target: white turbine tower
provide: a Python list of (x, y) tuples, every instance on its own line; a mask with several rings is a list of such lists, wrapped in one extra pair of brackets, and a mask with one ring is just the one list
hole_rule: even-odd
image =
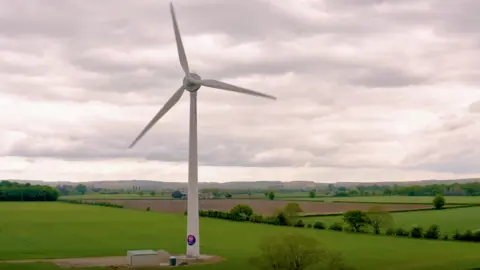
[(277, 99), (272, 96), (215, 80), (209, 79), (202, 79), (198, 74), (190, 72), (184, 48), (175, 14), (173, 4), (170, 2), (170, 9), (178, 52), (180, 63), (185, 75), (182, 85), (173, 95), (146, 126), (129, 147), (131, 148), (151, 129), (153, 125), (173, 107), (181, 98), (185, 90), (190, 91), (190, 114), (189, 137), (189, 153), (188, 176), (188, 192), (187, 213), (188, 217), (187, 226), (187, 257), (200, 257), (199, 219), (198, 181), (197, 131), (197, 91), (203, 86), (246, 94), (273, 99)]

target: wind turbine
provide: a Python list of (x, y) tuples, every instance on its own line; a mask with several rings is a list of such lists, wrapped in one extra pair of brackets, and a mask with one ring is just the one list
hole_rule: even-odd
[(197, 124), (197, 92), (202, 86), (230, 91), (240, 93), (277, 100), (275, 97), (255, 91), (216, 80), (210, 79), (203, 79), (197, 74), (190, 71), (176, 18), (173, 5), (170, 1), (170, 9), (178, 53), (181, 66), (185, 74), (182, 85), (180, 87), (159, 111), (141, 132), (129, 147), (131, 148), (151, 129), (153, 125), (173, 107), (181, 98), (185, 90), (190, 92), (190, 113), (189, 136), (189, 152), (188, 175), (187, 230), (187, 249), (186, 256), (196, 258), (200, 256), (199, 219), (198, 183)]

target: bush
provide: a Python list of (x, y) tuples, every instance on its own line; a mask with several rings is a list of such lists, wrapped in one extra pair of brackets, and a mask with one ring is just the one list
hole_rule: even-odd
[(249, 205), (245, 204), (239, 204), (235, 206), (230, 210), (230, 214), (231, 214), (234, 216), (239, 216), (242, 214), (243, 214), (248, 217), (249, 217), (253, 214), (253, 210)]
[(250, 222), (257, 223), (263, 223), (264, 221), (264, 219), (262, 215), (257, 215), (253, 214), (255, 215), (250, 216), (250, 219), (249, 217)]
[(394, 228), (388, 228), (386, 231), (386, 235), (395, 235), (395, 231), (396, 232)]
[[(355, 229), (348, 225), (344, 225), (343, 227), (343, 231), (346, 232), (356, 232)], [(360, 232), (359, 230), (358, 232)]]
[(416, 238), (421, 238), (423, 234), (423, 228), (420, 226), (416, 225), (414, 226), (413, 226), (410, 232), (411, 237)]
[(309, 223), (309, 225), (308, 223), (306, 227), (308, 228), (312, 228), (312, 224)]
[(467, 230), (463, 233), (461, 233), (457, 230), (453, 237), (456, 240), (465, 241), (469, 241), (480, 242), (480, 229), (474, 230), (476, 231)]
[(369, 224), (369, 219), (366, 213), (360, 210), (351, 210), (344, 213), (343, 218), (344, 222), (353, 228), (354, 231), (357, 232), (361, 231), (362, 227), (368, 224)]
[(264, 270), (288, 270), (325, 269), (337, 270), (344, 269), (348, 269), (341, 257), (337, 254), (329, 252), (321, 247), (320, 243), (315, 238), (310, 238), (301, 234), (279, 234), (281, 235), (270, 236), (262, 239), (260, 246), (260, 254), (250, 259), (250, 263), (255, 267)]
[(445, 204), (445, 199), (442, 195), (438, 194), (438, 196), (437, 194), (433, 200), (433, 205), (435, 209), (442, 209)]
[(382, 228), (389, 227), (393, 226), (393, 219), (389, 212), (385, 210), (380, 206), (374, 206), (369, 209), (367, 213), (368, 219), (368, 223), (372, 228), (374, 233), (376, 234), (380, 234), (380, 229)]
[(147, 207), (146, 211), (150, 211), (152, 209), (149, 207)]
[(398, 236), (409, 236), (409, 232), (406, 230), (402, 228), (397, 228), (395, 231), (395, 235)]
[(177, 190), (173, 192), (172, 192), (171, 196), (173, 197), (171, 198), (175, 198), (178, 199), (183, 197), (183, 193)]
[(442, 238), (442, 240), (446, 241), (449, 240), (449, 236), (447, 235), (443, 235)]
[(438, 225), (434, 224), (430, 226), (424, 234), (424, 238), (429, 239), (438, 239), (440, 236), (440, 230)]
[(342, 231), (343, 229), (343, 227), (341, 223), (337, 222), (334, 223), (329, 226), (330, 231), (331, 230), (336, 231)]
[(303, 228), (305, 227), (305, 223), (301, 220), (299, 220), (292, 226), (297, 227)]
[(290, 221), (288, 219), (287, 215), (283, 212), (279, 212), (276, 217), (278, 224), (279, 225), (283, 226), (287, 226), (290, 225)]
[(269, 200), (274, 200), (275, 196), (275, 193), (272, 191), (271, 191), (267, 193), (267, 196)]
[(478, 242), (480, 242), (480, 229), (476, 229), (478, 230), (473, 231), (473, 241)]
[(473, 232), (470, 230), (466, 230), (461, 236), (460, 240), (465, 241), (473, 241)]
[(313, 228), (317, 229), (321, 229), (322, 230), (326, 228), (325, 224), (324, 223), (320, 221), (316, 221), (313, 226)]
[(454, 240), (461, 240), (462, 236), (461, 231), (460, 233), (458, 229), (457, 229), (452, 237)]
[(283, 208), (283, 212), (289, 217), (294, 217), (298, 215), (300, 213), (304, 211), (300, 208), (300, 207), (298, 203), (289, 203)]

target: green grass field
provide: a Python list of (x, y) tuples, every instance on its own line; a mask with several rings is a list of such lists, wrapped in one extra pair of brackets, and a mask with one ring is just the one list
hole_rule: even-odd
[[(467, 208), (448, 209), (437, 211), (434, 210), (430, 211), (406, 212), (400, 213), (391, 213), (395, 223), (395, 228), (402, 227), (409, 230), (413, 225), (419, 225), (426, 228), (433, 224), (439, 225), (442, 233), (446, 233), (450, 236), (454, 233), (456, 229), (462, 230), (471, 229), (471, 230), (480, 229), (480, 207), (471, 207)], [(313, 217), (301, 218), (306, 223), (313, 223), (316, 221), (323, 221), (327, 226), (335, 222), (342, 222), (342, 216), (327, 216), (325, 217)]]
[[(329, 197), (307, 198), (298, 198), (298, 200), (313, 200), (331, 202), (337, 201), (340, 202), (348, 202), (371, 203), (410, 203), (427, 204), (431, 204), (433, 200), (434, 196), (369, 196), (365, 197)], [(446, 204), (476, 204), (480, 205), (480, 196), (445, 196)]]
[[(182, 215), (168, 214), (84, 205), (59, 203), (0, 203), (0, 260), (13, 259), (54, 258), (123, 255), (130, 249), (165, 249), (172, 253), (185, 253), (186, 217)], [(480, 245), (476, 243), (467, 243), (450, 241), (406, 239), (395, 237), (353, 234), (340, 232), (322, 231), (236, 222), (213, 219), (200, 219), (202, 253), (224, 256), (228, 261), (213, 265), (191, 266), (195, 269), (242, 269), (251, 268), (247, 262), (250, 257), (257, 254), (257, 249), (260, 239), (265, 235), (292, 232), (299, 232), (319, 239), (323, 244), (331, 249), (342, 253), (347, 262), (359, 269), (370, 270), (380, 269), (384, 270), (445, 269), (472, 269), (480, 266)], [(61, 269), (49, 263), (23, 264), (0, 264), (0, 270), (14, 270), (23, 269), (58, 270)]]

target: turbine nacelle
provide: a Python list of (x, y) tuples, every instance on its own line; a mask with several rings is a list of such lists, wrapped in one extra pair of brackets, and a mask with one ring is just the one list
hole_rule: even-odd
[(189, 76), (185, 76), (183, 80), (183, 86), (185, 89), (186, 90), (190, 92), (194, 92), (198, 91), (201, 86), (201, 85), (197, 83), (196, 84), (194, 80), (201, 80), (201, 77), (197, 74), (193, 72), (188, 74), (190, 75)]

